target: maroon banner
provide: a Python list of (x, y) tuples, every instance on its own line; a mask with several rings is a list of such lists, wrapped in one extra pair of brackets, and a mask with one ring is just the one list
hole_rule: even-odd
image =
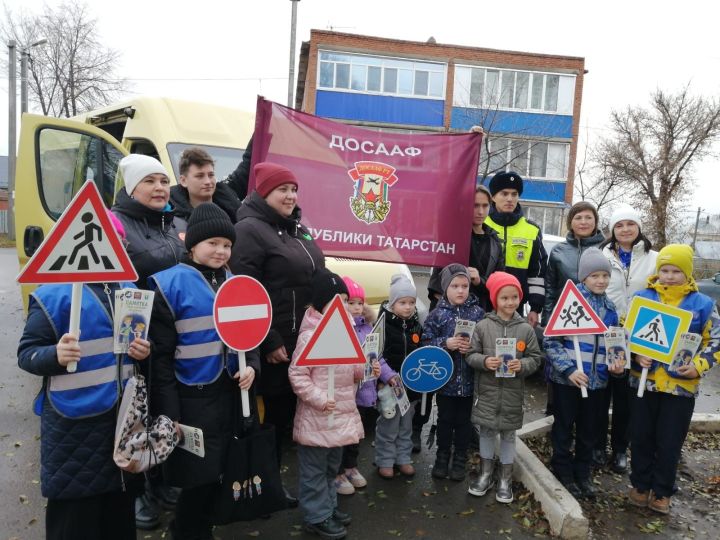
[[(252, 163), (270, 161), (284, 165), (293, 171), (299, 182), (298, 206), (302, 207), (302, 220), (326, 255), (332, 256), (430, 266), (444, 266), (452, 262), (468, 263), (475, 187), (481, 138), (479, 133), (449, 134), (416, 134), (383, 132), (344, 124), (297, 111), (258, 97)], [(254, 189), (254, 177), (251, 173), (249, 188)]]

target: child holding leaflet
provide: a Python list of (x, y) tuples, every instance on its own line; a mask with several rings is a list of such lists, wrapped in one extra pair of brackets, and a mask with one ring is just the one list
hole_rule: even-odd
[[(515, 430), (522, 428), (525, 379), (539, 367), (542, 354), (533, 327), (516, 312), (522, 298), (522, 288), (516, 277), (504, 272), (496, 272), (490, 275), (486, 283), (490, 302), (495, 309), (475, 326), (470, 351), (465, 360), (476, 371), (472, 421), (479, 433), (480, 454), (482, 459), (482, 474), (469, 486), (468, 493), (477, 496), (484, 496), (494, 483), (496, 437), (500, 435), (500, 471), (496, 497), (497, 502), (508, 503), (513, 502), (512, 483), (512, 472), (515, 453)], [(514, 344), (515, 354), (507, 363), (507, 368), (513, 375), (509, 377), (496, 376), (503, 361), (496, 353), (498, 341), (502, 343), (507, 340)]]
[(694, 315), (688, 332), (703, 336), (699, 350), (688, 364), (678, 367), (675, 372), (666, 365), (643, 356), (633, 356), (630, 375), (630, 386), (637, 390), (642, 369), (649, 369), (643, 397), (639, 398), (634, 391), (631, 400), (631, 446), (632, 452), (630, 481), (632, 486), (629, 496), (630, 503), (639, 507), (645, 507), (662, 514), (669, 514), (670, 500), (676, 489), (674, 485), (681, 452), (689, 427), (701, 378), (720, 360), (720, 320), (714, 301), (699, 291), (693, 276), (693, 251), (690, 246), (675, 244), (666, 246), (659, 252), (656, 263), (656, 274), (648, 279), (648, 288), (637, 293), (639, 296), (691, 311)]

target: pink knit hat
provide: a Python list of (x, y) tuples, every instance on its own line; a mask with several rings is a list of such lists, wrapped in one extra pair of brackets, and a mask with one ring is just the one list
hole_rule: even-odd
[(358, 298), (365, 302), (365, 292), (362, 286), (357, 283), (347, 276), (343, 276), (343, 280), (347, 287), (348, 291), (348, 299)]
[(489, 292), (491, 302), (494, 308), (496, 308), (496, 300), (498, 292), (505, 286), (514, 286), (518, 291), (520, 300), (522, 301), (523, 294), (521, 284), (515, 276), (505, 272), (493, 272), (487, 280), (486, 285)]

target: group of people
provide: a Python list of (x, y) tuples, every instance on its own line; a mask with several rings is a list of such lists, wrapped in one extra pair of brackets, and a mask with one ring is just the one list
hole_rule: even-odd
[[(44, 284), (31, 295), (27, 322), (18, 350), (19, 367), (44, 378), (34, 409), (41, 417), (41, 491), (47, 498), (46, 529), (48, 539), (134, 538), (136, 524), (147, 529), (158, 524), (149, 503), (158, 501), (176, 507), (170, 530), (175, 539), (212, 539), (212, 510), (235, 421), (239, 388), (257, 392), (252, 413), (275, 428), (277, 464), (280, 468), (289, 428), (297, 445), (299, 489), (296, 498), (286, 491), (288, 506), (300, 505), (305, 529), (325, 539), (342, 539), (352, 518), (338, 506), (337, 494), (350, 494), (368, 483), (358, 467), (359, 440), (374, 431), (374, 466), (381, 479), (415, 475), (412, 453), (421, 451), (420, 431), (428, 415), (418, 414), (419, 395), (407, 390), (411, 406), (407, 411), (382, 397), (399, 386), (402, 361), (419, 346), (432, 345), (446, 349), (454, 362), (452, 377), (435, 395), (437, 447), (432, 477), (463, 481), (470, 452), (480, 450), (481, 474), (469, 482), (468, 493), (481, 497), (494, 487), (497, 502), (511, 503), (516, 430), (523, 425), (524, 379), (544, 365), (549, 391), (548, 410), (554, 415), (552, 467), (558, 478), (575, 497), (595, 497), (590, 476), (592, 465), (605, 465), (609, 405), (612, 400), (611, 467), (621, 473), (628, 467), (627, 448), (632, 447), (630, 503), (667, 514), (681, 448), (688, 428), (700, 377), (720, 358), (720, 320), (712, 300), (698, 292), (692, 276), (692, 249), (672, 244), (655, 253), (642, 233), (640, 215), (628, 206), (614, 210), (607, 240), (601, 233), (596, 209), (584, 201), (569, 209), (567, 241), (555, 247), (547, 259), (539, 227), (525, 218), (519, 202), (524, 182), (516, 172), (501, 172), (476, 190), (469, 259), (434, 270), (428, 286), (432, 310), (422, 324), (416, 308), (417, 292), (410, 278), (394, 275), (379, 315), (384, 317), (384, 347), (371, 363), (372, 380), (361, 367), (336, 366), (333, 393), (328, 397), (329, 369), (295, 364), (336, 294), (343, 299), (361, 341), (370, 333), (375, 315), (366, 304), (360, 276), (338, 276), (325, 268), (324, 255), (302, 223), (297, 191), (301, 184), (291, 170), (270, 162), (254, 164), (255, 189), (246, 196), (232, 187), (247, 185), (248, 153), (230, 184), (216, 182), (212, 157), (195, 147), (181, 156), (179, 185), (171, 187), (167, 172), (156, 158), (129, 154), (119, 163), (124, 183), (110, 215), (140, 277), (136, 284), (85, 284), (79, 335), (69, 333), (71, 287)], [(571, 279), (608, 327), (621, 324), (634, 293), (694, 312), (690, 331), (703, 335), (701, 349), (692, 362), (677, 373), (649, 358), (633, 357), (631, 367), (606, 362), (603, 336), (581, 336), (582, 370), (577, 369), (572, 340), (542, 337), (542, 329), (567, 279)], [(119, 471), (112, 459), (117, 403), (133, 367), (148, 375), (151, 413), (203, 430), (205, 457), (176, 449), (147, 481)], [(264, 285), (271, 299), (273, 316), (269, 333), (258, 349), (247, 353), (247, 367), (241, 373), (236, 355), (227, 352), (212, 324), (213, 302), (218, 288), (233, 274), (253, 276)], [(113, 294), (119, 287), (136, 287), (156, 291), (148, 339), (134, 338), (126, 355), (113, 355)], [(644, 398), (632, 397), (643, 368), (649, 368)], [(474, 323), (472, 336), (454, 335), (458, 320)], [(515, 354), (497, 355), (498, 340), (513, 344)], [(79, 362), (75, 373), (65, 371), (69, 362)]]

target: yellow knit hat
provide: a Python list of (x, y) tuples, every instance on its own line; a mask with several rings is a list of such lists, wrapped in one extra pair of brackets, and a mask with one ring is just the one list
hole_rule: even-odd
[(694, 253), (692, 248), (688, 245), (682, 244), (670, 244), (661, 249), (658, 255), (656, 263), (656, 272), (664, 265), (674, 265), (681, 269), (687, 278), (691, 278), (693, 271), (693, 257)]

